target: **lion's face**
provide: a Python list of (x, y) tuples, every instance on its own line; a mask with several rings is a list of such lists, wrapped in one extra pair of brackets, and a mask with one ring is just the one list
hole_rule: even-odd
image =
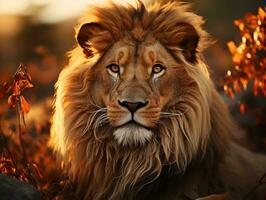
[(160, 122), (161, 117), (177, 114), (184, 112), (181, 107), (176, 113), (166, 112), (168, 103), (175, 104), (185, 88), (185, 84), (189, 82), (188, 78), (181, 63), (178, 63), (157, 40), (149, 40), (139, 43), (124, 39), (116, 43), (107, 51), (105, 55), (96, 66), (93, 67), (96, 83), (93, 83), (93, 98), (98, 102), (102, 102), (102, 107), (106, 107), (108, 120), (111, 126), (114, 127), (114, 136), (118, 143), (125, 145), (138, 144), (143, 144), (153, 137), (153, 131)]

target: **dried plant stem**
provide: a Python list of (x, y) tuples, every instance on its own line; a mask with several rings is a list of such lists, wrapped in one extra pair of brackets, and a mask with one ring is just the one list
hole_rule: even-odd
[[(21, 110), (20, 105), (21, 104), (17, 103), (16, 108), (18, 123), (19, 140), (23, 157), (22, 164), (26, 170), (28, 175), (29, 182), (35, 186), (37, 189), (37, 183), (36, 179), (32, 176), (31, 170), (29, 166), (31, 164), (28, 161), (27, 153), (26, 153), (24, 145), (22, 136), (23, 134), (21, 123), (21, 115), (23, 115), (22, 111)], [(24, 122), (24, 116), (22, 116), (23, 120)]]
[(26, 153), (23, 142), (22, 136), (23, 132), (22, 134), (21, 122), (20, 111), (19, 105), (18, 103), (16, 107), (17, 115), (18, 123), (19, 139), (20, 143), (23, 156), (24, 159), (23, 160), (24, 165), (26, 163), (27, 165), (28, 161)]

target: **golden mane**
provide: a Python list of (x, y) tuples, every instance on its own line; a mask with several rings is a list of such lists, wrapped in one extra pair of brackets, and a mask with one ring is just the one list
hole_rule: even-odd
[[(214, 156), (220, 156), (226, 152), (229, 137), (235, 130), (225, 105), (216, 90), (209, 76), (208, 70), (202, 59), (201, 53), (210, 43), (209, 36), (202, 28), (203, 21), (201, 17), (191, 12), (188, 4), (173, 2), (164, 5), (156, 4), (146, 8), (140, 1), (137, 7), (111, 4), (105, 7), (95, 7), (86, 12), (76, 29), (77, 33), (83, 24), (93, 22), (98, 22), (113, 35), (100, 34), (89, 43), (95, 55), (88, 59), (83, 54), (83, 50), (79, 45), (69, 54), (70, 62), (62, 71), (56, 84), (56, 96), (54, 106), (54, 113), (52, 121), (51, 144), (63, 162), (69, 167), (68, 171), (72, 179), (78, 183), (78, 192), (82, 193), (85, 199), (112, 199), (124, 199), (126, 194), (126, 199), (135, 198), (135, 193), (129, 191), (139, 191), (146, 185), (156, 179), (160, 174), (164, 165), (175, 164), (180, 172), (184, 172), (192, 162), (196, 163), (207, 159), (210, 163)], [(110, 46), (128, 34), (137, 41), (142, 41), (150, 33), (156, 38), (168, 49), (170, 53), (183, 61), (186, 65), (186, 73), (195, 81), (195, 86), (191, 87), (184, 96), (183, 103), (179, 105), (187, 112), (182, 116), (178, 116), (163, 120), (157, 131), (157, 137), (146, 145), (138, 148), (121, 148), (111, 137), (112, 128), (99, 125), (100, 123), (94, 103), (90, 95), (90, 89), (93, 76), (90, 70)], [(176, 53), (179, 49), (171, 40), (173, 34), (178, 34), (182, 37), (182, 29), (175, 24), (186, 23), (193, 26), (199, 36), (199, 40), (197, 48), (197, 61), (193, 64), (188, 62), (181, 56)], [(175, 110), (174, 104), (170, 109)]]

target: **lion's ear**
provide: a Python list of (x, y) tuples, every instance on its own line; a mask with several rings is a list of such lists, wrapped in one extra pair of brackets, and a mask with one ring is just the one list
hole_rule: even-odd
[(176, 36), (177, 46), (181, 48), (183, 51), (184, 56), (187, 60), (191, 62), (195, 62), (196, 60), (196, 50), (199, 40), (199, 36), (196, 30), (192, 25), (185, 23), (181, 23), (177, 24), (179, 30)]
[(187, 61), (191, 62), (195, 62), (196, 60), (196, 49), (198, 44), (199, 38), (199, 36), (195, 28), (191, 25), (187, 23), (177, 23), (176, 25), (160, 34), (159, 33), (159, 38), (163, 44), (169, 47), (177, 47), (181, 48), (184, 56)]
[(80, 29), (78, 30), (77, 37), (76, 37), (79, 44), (83, 49), (84, 54), (88, 57), (90, 57), (94, 55), (92, 54), (103, 52), (110, 43), (111, 43), (112, 39), (111, 33), (99, 24), (94, 22), (90, 23), (87, 23), (82, 25)]

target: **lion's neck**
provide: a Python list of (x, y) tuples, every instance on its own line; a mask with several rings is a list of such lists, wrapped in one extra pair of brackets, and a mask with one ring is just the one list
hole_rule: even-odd
[[(88, 182), (84, 182), (82, 189), (86, 195), (85, 199), (112, 199), (156, 199), (158, 195), (169, 196), (169, 192), (176, 198), (177, 195), (182, 195), (189, 196), (193, 187), (197, 187), (202, 184), (202, 180), (207, 180), (207, 176), (212, 177), (211, 173), (215, 167), (212, 158), (217, 156), (217, 151), (210, 149), (203, 159), (195, 159), (188, 165), (185, 171), (179, 169), (176, 164), (163, 164), (160, 160), (160, 155), (156, 151), (147, 158), (147, 155), (142, 154), (142, 151), (148, 151), (152, 149), (141, 149), (129, 150), (122, 153), (117, 150), (115, 146), (112, 147), (113, 151), (105, 149), (110, 147), (105, 146), (100, 149), (98, 154), (95, 158), (93, 168), (83, 169), (82, 171), (90, 174), (90, 178), (84, 175), (84, 177)], [(111, 156), (106, 152), (112, 152)], [(157, 161), (155, 158), (159, 156)]]
[(152, 181), (160, 174), (162, 167), (160, 156), (160, 149), (155, 141), (151, 142), (146, 146), (135, 148), (122, 148), (113, 141), (90, 143), (90, 141), (83, 141), (87, 144), (92, 144), (89, 146), (87, 145), (84, 151), (93, 152), (92, 156), (87, 156), (85, 165), (78, 170), (78, 176), (76, 179), (81, 187), (79, 191), (84, 191), (86, 194), (84, 199), (105, 199), (107, 195), (109, 199), (121, 199), (123, 195), (127, 193), (126, 191), (130, 188), (138, 188), (135, 186), (140, 186), (139, 182), (143, 182), (143, 179)]

